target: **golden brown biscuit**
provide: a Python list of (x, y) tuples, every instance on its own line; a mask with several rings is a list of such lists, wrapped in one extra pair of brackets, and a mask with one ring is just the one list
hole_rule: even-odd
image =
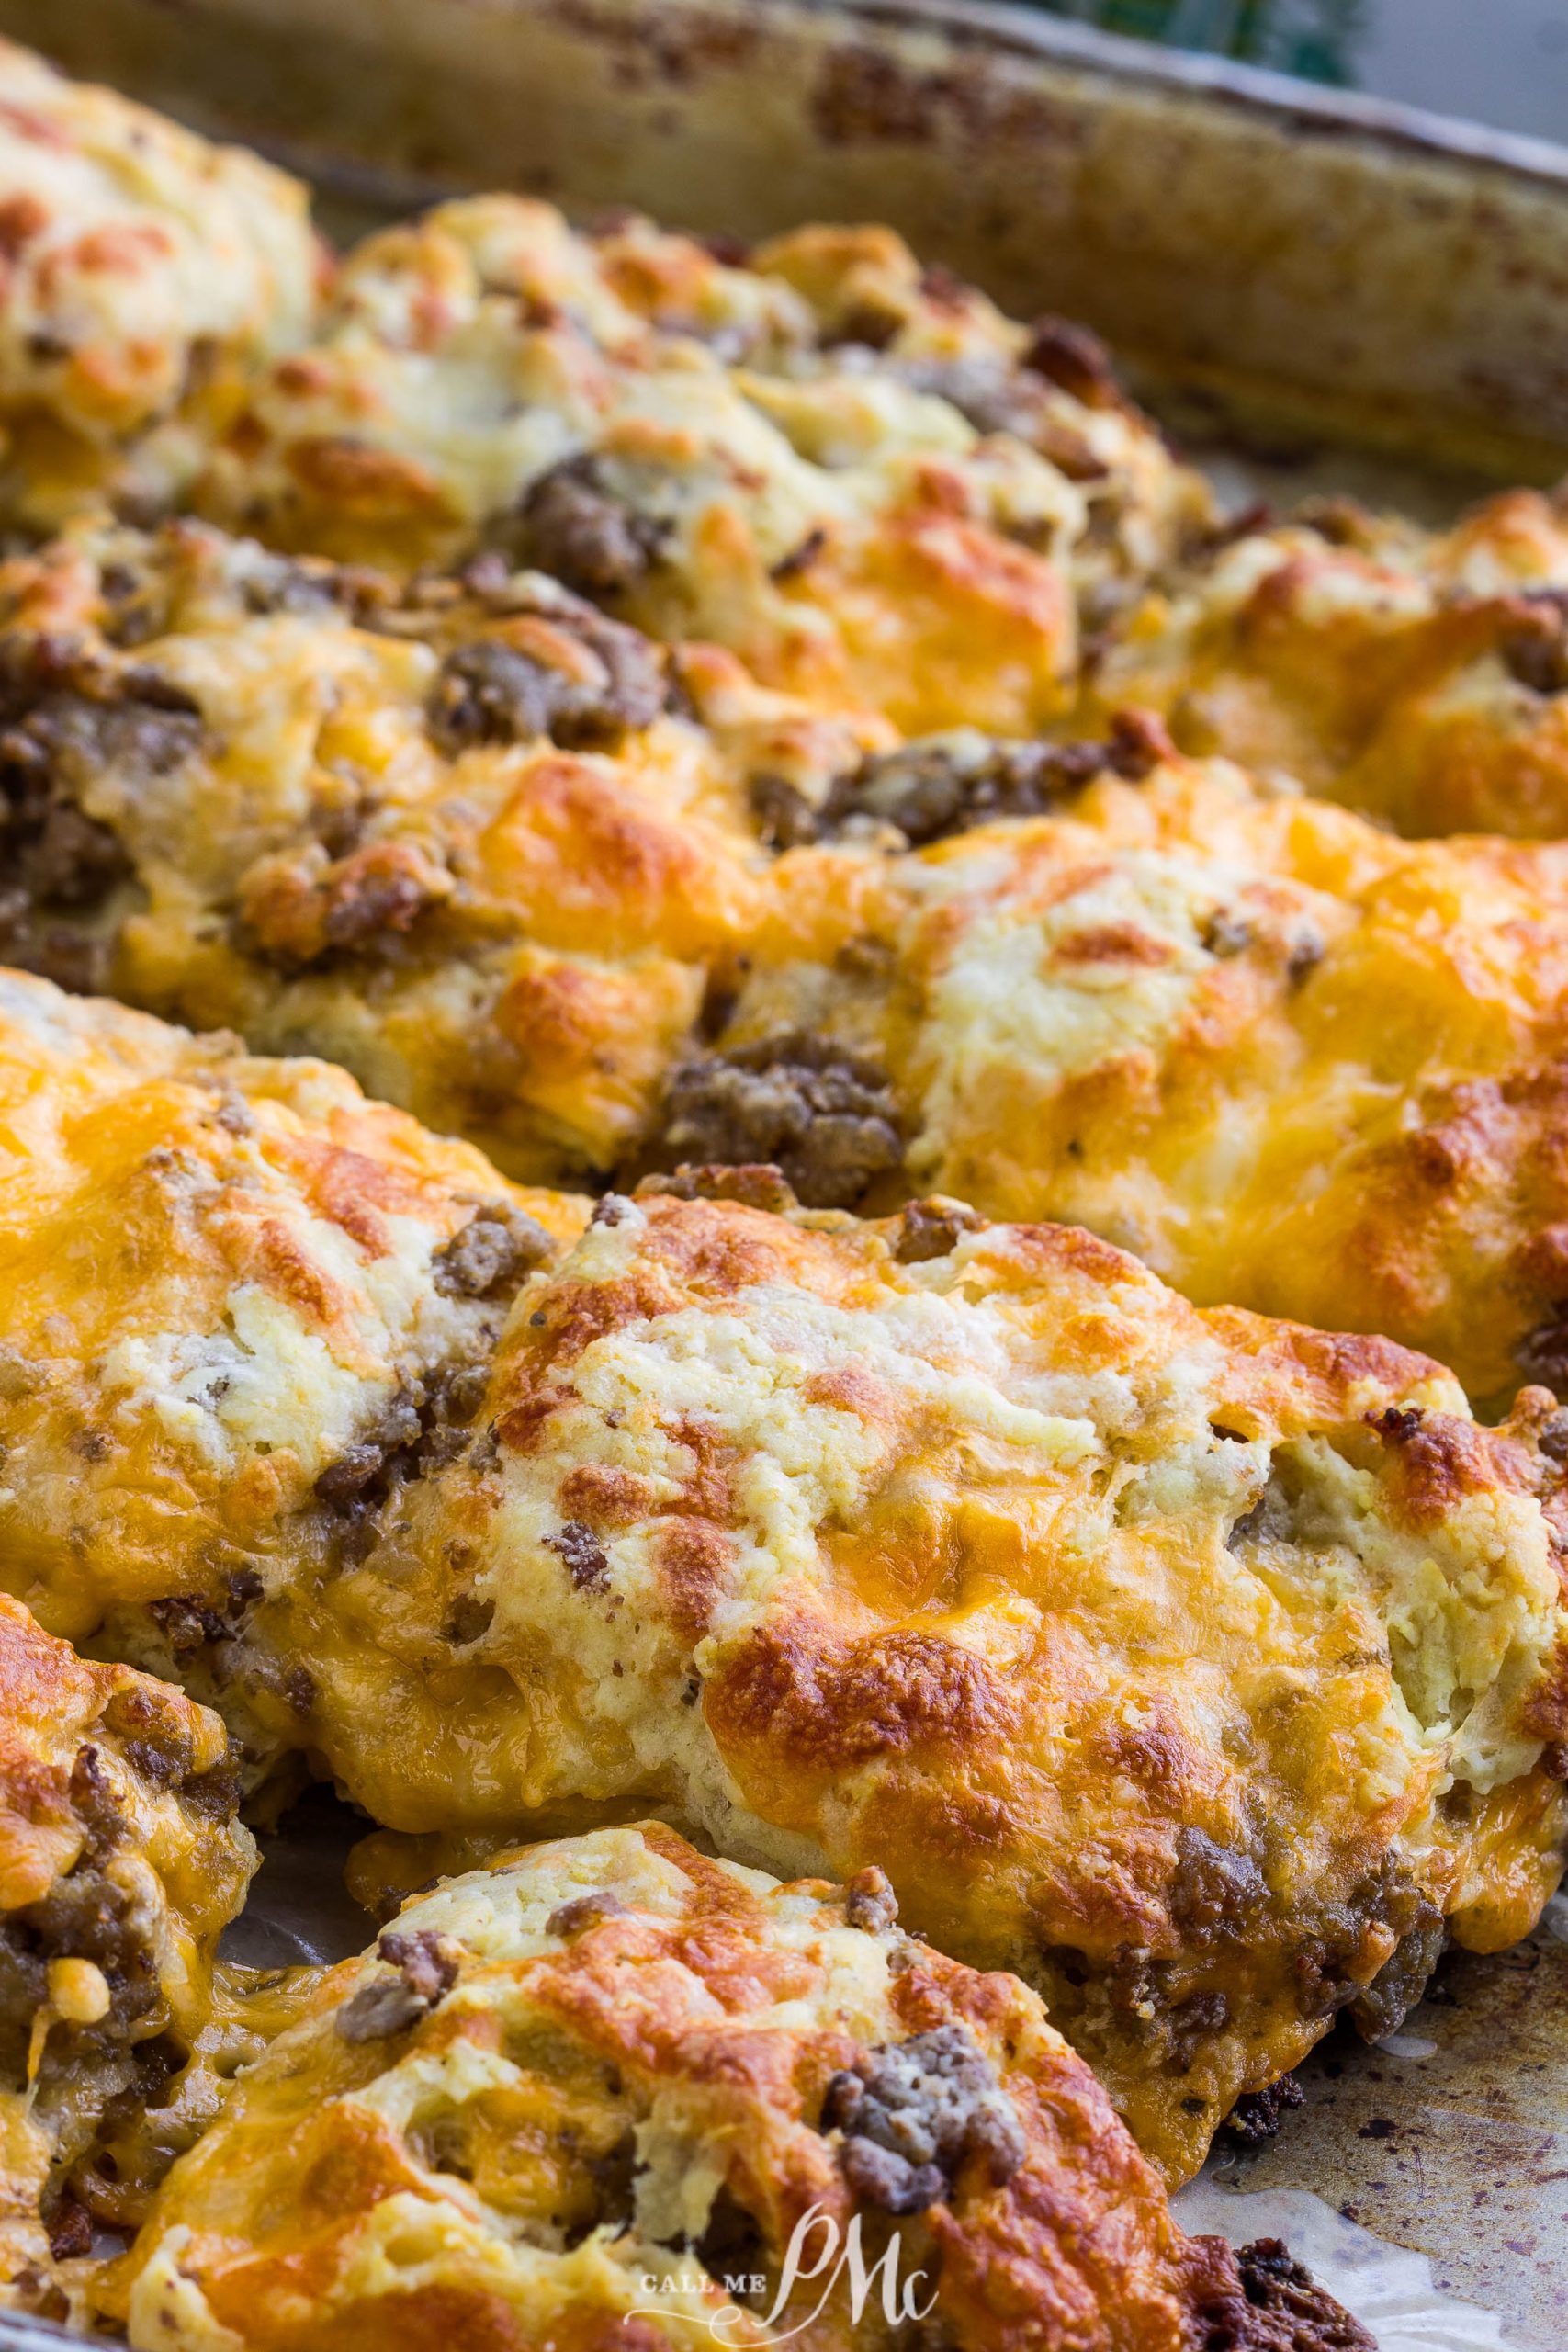
[(244, 379), (307, 335), (323, 265), (303, 186), (246, 152), (216, 146), (109, 90), (68, 82), (31, 52), (4, 42), (0, 51), (0, 502), (6, 521), (45, 529), (107, 498), (162, 505), (189, 484), (214, 434), (231, 420)]
[(1097, 620), (1208, 514), (1207, 493), (1120, 396), (1093, 342), (1051, 321), (1028, 330), (913, 256), (887, 230), (804, 229), (736, 262), (636, 220), (585, 237), (547, 205), (502, 195), (456, 203), (371, 239), (346, 261), (318, 340), (257, 384), (199, 494), (204, 512), (281, 546), (408, 568), (498, 544), (664, 639), (711, 639), (739, 654), (763, 681), (839, 707), (871, 707), (907, 729), (974, 721), (1021, 733), (1062, 707), (1076, 669), (1078, 595)]
[[(833, 838), (778, 862), (770, 928), (748, 943), (746, 966), (712, 989), (730, 1016), (707, 1054), (674, 1077), (653, 1162), (777, 1159), (805, 1197), (820, 1204), (887, 1204), (894, 1183), (948, 1192), (995, 1216), (1080, 1222), (1139, 1255), (1190, 1296), (1392, 1336), (1450, 1363), (1474, 1396), (1503, 1408), (1521, 1375), (1568, 1391), (1568, 847), (1483, 841), (1404, 842), (1342, 808), (1257, 789), (1236, 769), (1162, 757), (1156, 735), (1129, 722), (1105, 752), (1001, 744), (961, 734), (873, 760), (852, 783)], [(915, 854), (854, 846), (844, 828), (880, 821)]]
[[(201, 2103), (186, 2075), (208, 2038), (214, 2003), (213, 1967), (218, 1934), (239, 1908), (256, 1858), (250, 1836), (234, 1819), (240, 1782), (221, 1722), (175, 1690), (125, 1667), (87, 1662), (40, 1630), (18, 1603), (0, 1595), (0, 2304), (60, 2316), (78, 2308), (92, 2270), (93, 2222), (137, 2220), (149, 2186), (149, 2159), (193, 2138)], [(148, 2109), (164, 2110), (150, 2142), (133, 2145)]]
[(739, 951), (760, 918), (770, 795), (805, 805), (892, 730), (823, 716), (754, 685), (730, 655), (694, 646), (670, 655), (537, 574), (513, 574), (498, 557), (400, 591), (383, 577), (284, 558), (184, 522), (156, 534), (89, 527), (0, 569), (0, 831), (10, 885), (0, 903), (4, 958), (202, 1025), (231, 1023), (259, 1051), (318, 1051), (438, 1128), (464, 1132), (527, 1180), (604, 1179), (648, 1130), (669, 1064), (691, 1051), (711, 963)]
[(1444, 1939), (1499, 1946), (1528, 1928), (1558, 1873), (1568, 1688), (1555, 1540), (1539, 1495), (1554, 1491), (1552, 1403), (1538, 1389), (1504, 1431), (1478, 1428), (1450, 1375), (1393, 1346), (1187, 1306), (1128, 1257), (1066, 1227), (988, 1226), (954, 1204), (927, 1203), (880, 1224), (657, 1193), (606, 1202), (571, 1255), (519, 1295), (467, 1453), (404, 1487), (378, 1515), (373, 1542), (331, 1577), (276, 1589), (259, 1630), (279, 1653), (309, 1657), (318, 1688), (311, 1735), (336, 1776), (378, 1820), (407, 1831), (506, 1835), (533, 1809), (567, 1826), (639, 1802), (695, 1826), (723, 1851), (784, 1872), (885, 1867), (913, 1925), (972, 1963), (1024, 1974), (1170, 2177), (1190, 2171), (1235, 2100), (1291, 2067), (1347, 2004), (1380, 2032), (1414, 1999)]
[(0, 1257), (14, 1336), (5, 1372), (5, 1573), (51, 1623), (178, 1677), (227, 1714), (257, 1773), (303, 1754), (391, 1828), (493, 1838), (664, 1806), (730, 1851), (782, 1870), (886, 1868), (919, 1926), (979, 1965), (1011, 1965), (1038, 1983), (1163, 2166), (1190, 2170), (1235, 2098), (1276, 2078), (1349, 2002), (1381, 2027), (1415, 1996), (1443, 1932), (1491, 1946), (1528, 1928), (1554, 1880), (1562, 1826), (1562, 1623), (1551, 1521), (1557, 1429), (1542, 1390), (1504, 1433), (1478, 1429), (1448, 1374), (1393, 1348), (1190, 1307), (1105, 1243), (1058, 1227), (993, 1227), (941, 1201), (876, 1225), (745, 1205), (788, 1196), (771, 1170), (716, 1178), (732, 1199), (612, 1197), (556, 1273), (548, 1237), (581, 1225), (581, 1203), (510, 1193), (471, 1151), (434, 1141), (320, 1065), (250, 1062), (139, 1017), (15, 977), (2, 983), (9, 1170)]
[(293, 2352), (455, 2343), (508, 2352), (550, 2344), (562, 2352), (794, 2341), (818, 2352), (937, 2339), (961, 2352), (1070, 2343), (1077, 2352), (1182, 2352), (1219, 2344), (1245, 2352), (1371, 2352), (1371, 2339), (1271, 2246), (1233, 2255), (1218, 2239), (1186, 2239), (1098, 2086), (1015, 1978), (976, 1974), (901, 1934), (880, 1872), (838, 1889), (815, 1879), (789, 1885), (698, 1854), (668, 1830), (646, 1824), (508, 1856), (412, 1904), (374, 1951), (331, 1973), (301, 2021), (246, 2078), (206, 2143), (176, 2168), (122, 2280), (132, 2344), (149, 2352)]
[(1332, 503), (1316, 521), (1238, 537), (1145, 600), (1103, 662), (1095, 684), (1101, 709), (1133, 702), (1164, 714), (1185, 750), (1224, 753), (1259, 770), (1277, 770), (1416, 837), (1482, 830), (1526, 839), (1568, 834), (1568, 540), (1557, 503), (1517, 492), (1492, 501), (1446, 536), (1431, 539)]
[(249, 1770), (307, 1743), (314, 1687), (308, 1660), (271, 1657), (251, 1645), (246, 1628), (273, 1583), (321, 1568), (355, 1533), (372, 1501), (433, 1453), (450, 1446), (477, 1401), (506, 1297), (581, 1213), (569, 1198), (515, 1192), (471, 1148), (430, 1136), (401, 1114), (367, 1102), (345, 1075), (316, 1061), (272, 1062), (17, 974), (0, 974), (0, 1287), (6, 1304), (0, 1362), (0, 1577), (51, 1630), (173, 1672), (199, 1651), (205, 1684), (245, 1739)]

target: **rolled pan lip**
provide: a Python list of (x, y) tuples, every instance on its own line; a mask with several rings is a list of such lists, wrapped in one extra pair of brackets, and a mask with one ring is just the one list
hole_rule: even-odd
[[(1326, 138), (1354, 134), (1408, 152), (1495, 165), (1507, 173), (1568, 190), (1568, 144), (1523, 134), (1201, 51), (1182, 50), (1062, 18), (1010, 0), (748, 0), (747, 14), (823, 17), (863, 27), (947, 33), (957, 46), (1077, 67), (1124, 82), (1183, 91), (1265, 115), (1287, 130)], [(723, 13), (723, 0), (699, 0), (705, 11)], [(682, 6), (691, 0), (661, 0), (661, 5)]]

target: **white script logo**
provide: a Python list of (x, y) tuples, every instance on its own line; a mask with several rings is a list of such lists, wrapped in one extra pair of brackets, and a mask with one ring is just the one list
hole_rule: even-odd
[[(879, 2291), (883, 2312), (890, 2327), (925, 2320), (935, 2305), (935, 2292), (922, 2303), (919, 2298), (927, 2276), (922, 2269), (899, 2277), (900, 2235), (895, 2232), (883, 2254), (868, 2268), (861, 2243), (861, 2215), (853, 2214), (841, 2236), (839, 2222), (818, 2204), (813, 2204), (801, 2217), (792, 2233), (771, 2307), (760, 2322), (771, 2333), (785, 2312), (798, 2286), (822, 2283), (813, 2308), (789, 2326), (771, 2335), (771, 2341), (783, 2344), (810, 2325), (823, 2310), (847, 2269), (851, 2324), (859, 2324), (874, 2290)], [(664, 2305), (639, 2305), (630, 2315), (669, 2319), (682, 2315), (705, 2325), (721, 2344), (736, 2344), (750, 2314), (733, 2307), (697, 2322), (692, 2314), (674, 2314)], [(704, 2293), (711, 2284), (706, 2271), (677, 2269), (642, 2273), (637, 2285), (644, 2294)], [(739, 2272), (719, 2280), (730, 2296), (757, 2295), (767, 2290), (765, 2275)]]

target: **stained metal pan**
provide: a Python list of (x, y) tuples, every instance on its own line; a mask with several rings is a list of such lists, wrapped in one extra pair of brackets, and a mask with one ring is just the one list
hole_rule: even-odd
[(1321, 432), (1518, 480), (1551, 480), (1568, 464), (1568, 154), (1541, 143), (1456, 125), (1210, 60), (1187, 59), (979, 0), (857, 0), (831, 8), (789, 0), (0, 0), (0, 26), (59, 58), (216, 129), (284, 153), (340, 195), (402, 203), (456, 187), (506, 185), (549, 194), (575, 210), (631, 202), (694, 228), (761, 233), (813, 215), (883, 219), (1017, 308), (1060, 308), (1094, 324), (1136, 366), (1256, 430)]
[[(550, 196), (578, 214), (629, 203), (694, 229), (759, 234), (812, 218), (881, 219), (1021, 311), (1058, 309), (1097, 326), (1168, 413), (1257, 449), (1327, 443), (1341, 478), (1404, 484), (1421, 501), (1459, 479), (1550, 481), (1568, 469), (1568, 153), (1207, 60), (1186, 59), (975, 0), (859, 0), (831, 8), (783, 0), (0, 0), (0, 29), (207, 129), (266, 148), (310, 175), (344, 225), (469, 187), (510, 186)], [(1429, 1998), (1387, 2052), (1333, 2042), (1304, 2069), (1308, 2103), (1269, 2153), (1220, 2165), (1238, 2188), (1311, 2190), (1382, 2236), (1432, 2256), (1439, 2282), (1499, 2314), (1519, 2352), (1563, 2352), (1568, 2324), (1568, 1942), (1549, 1933), (1503, 1959), (1445, 1963)], [(345, 1948), (328, 1888), (335, 1841), (293, 1838), (262, 1871), (246, 1933), (293, 1932), (316, 1859), (323, 1949)], [(39, 2342), (0, 2321), (0, 2346)]]

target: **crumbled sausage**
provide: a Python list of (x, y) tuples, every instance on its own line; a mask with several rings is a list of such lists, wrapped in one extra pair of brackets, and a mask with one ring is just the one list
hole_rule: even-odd
[(47, 1962), (36, 1948), (35, 1940), (12, 1920), (0, 1921), (0, 2083), (15, 2092), (24, 2089), (35, 2017), (47, 1999)]
[(849, 1880), (846, 1889), (845, 1916), (849, 1926), (871, 1933), (883, 1933), (898, 1920), (898, 1904), (890, 1883), (881, 1869), (868, 1865)]
[(1285, 2112), (1300, 2109), (1304, 2104), (1304, 2094), (1294, 2073), (1288, 2073), (1260, 2090), (1241, 2095), (1221, 2128), (1231, 2139), (1248, 2149), (1262, 2146), (1277, 2136)]
[(809, 845), (821, 837), (823, 815), (798, 788), (784, 778), (764, 771), (750, 778), (749, 799), (762, 846), (782, 851)]
[(942, 359), (924, 358), (903, 361), (897, 371), (912, 389), (943, 399), (982, 435), (1009, 434), (1028, 443), (1071, 481), (1081, 483), (1104, 481), (1111, 469), (1057, 401), (1046, 379), (1036, 369), (1014, 367), (999, 357), (974, 354)]
[(94, 662), (69, 640), (20, 635), (0, 643), (0, 864), (7, 877), (0, 897), (0, 954), (70, 986), (101, 986), (107, 973), (106, 946), (81, 925), (130, 873), (130, 861), (112, 830), (80, 807), (81, 794), (104, 771), (132, 786), (169, 773), (199, 747), (205, 731), (198, 709), (186, 694), (153, 672), (134, 668), (116, 671)]
[(335, 2013), (334, 2029), (342, 2039), (355, 2044), (389, 2039), (409, 2029), (427, 2013), (428, 2006), (397, 1977), (378, 1978), (356, 1991)]
[(1217, 958), (1224, 960), (1244, 954), (1252, 942), (1253, 931), (1246, 920), (1222, 909), (1214, 910), (1204, 918), (1200, 927), (1200, 938), (1204, 948)]
[(901, 1227), (895, 1252), (897, 1262), (907, 1264), (924, 1262), (950, 1255), (964, 1233), (985, 1229), (986, 1219), (957, 1203), (927, 1200), (911, 1203), (903, 1211)]
[(73, 1763), (69, 1787), (71, 1804), (85, 1830), (84, 1852), (90, 1862), (101, 1862), (121, 1842), (126, 1831), (126, 1821), (96, 1747), (86, 1743), (78, 1749)]
[(69, 1957), (89, 1961), (100, 1969), (110, 1989), (110, 2007), (93, 2029), (103, 2040), (124, 2041), (157, 2008), (161, 1998), (156, 1952), (149, 1940), (152, 1926), (129, 1894), (85, 1859), (68, 1875), (56, 1881), (45, 1896), (7, 1915), (0, 1924), (0, 2077), (19, 2088), (25, 2079), (34, 2017), (48, 1997), (47, 1972), (50, 1962)]
[(427, 1929), (403, 1934), (391, 1929), (383, 1933), (378, 1944), (378, 1957), (397, 1971), (396, 1975), (378, 1977), (361, 1986), (334, 2014), (334, 2029), (341, 2038), (354, 2044), (384, 2040), (404, 2031), (425, 2017), (457, 1980), (458, 1962), (456, 1951), (438, 1932)]
[(771, 577), (776, 582), (784, 582), (803, 575), (810, 570), (828, 545), (829, 534), (823, 526), (816, 526), (809, 529), (799, 542), (771, 567)]
[(638, 1180), (637, 1194), (660, 1194), (685, 1200), (729, 1201), (776, 1215), (787, 1214), (799, 1205), (795, 1193), (773, 1164), (742, 1164), (731, 1166), (679, 1165), (671, 1173), (650, 1173)]
[(1024, 2133), (989, 2062), (964, 2026), (949, 2025), (865, 2052), (854, 2068), (833, 2075), (825, 2093), (821, 2129), (842, 2131), (840, 2165), (851, 2187), (865, 2199), (893, 2213), (919, 2212), (947, 2195), (965, 2157), (982, 2157), (992, 2185), (1001, 2186), (1021, 2166), (1027, 2153)]
[(1222, 1991), (1214, 1989), (1188, 1996), (1187, 1999), (1167, 2005), (1160, 2021), (1168, 2069), (1182, 2075), (1190, 2071), (1201, 2048), (1224, 2028), (1230, 2017), (1229, 1997)]
[(1568, 1464), (1568, 1412), (1559, 1411), (1550, 1416), (1538, 1430), (1536, 1441), (1540, 1453), (1556, 1464)]
[(591, 1529), (579, 1521), (569, 1521), (556, 1532), (543, 1538), (546, 1546), (560, 1555), (574, 1589), (604, 1590), (609, 1584), (607, 1555)]
[(525, 495), (518, 517), (523, 549), (528, 559), (577, 592), (592, 598), (612, 595), (635, 584), (646, 574), (666, 535), (664, 526), (635, 511), (606, 490), (601, 468), (592, 456), (581, 456), (561, 463), (537, 480)]
[(325, 947), (344, 952), (359, 951), (410, 931), (422, 915), (446, 894), (439, 878), (403, 854), (400, 843), (374, 843), (340, 861), (323, 895), (321, 926)]
[(1561, 1399), (1568, 1400), (1568, 1303), (1562, 1303), (1517, 1341), (1514, 1351), (1515, 1361), (1527, 1380), (1542, 1385), (1554, 1392)]
[(435, 1289), (446, 1296), (473, 1298), (509, 1297), (525, 1274), (547, 1260), (553, 1246), (550, 1236), (537, 1221), (519, 1211), (501, 1204), (481, 1208), (459, 1232), (433, 1255), (432, 1268)]
[(432, 1373), (417, 1388), (400, 1390), (386, 1407), (379, 1420), (326, 1466), (315, 1482), (315, 1495), (340, 1521), (339, 1545), (344, 1560), (363, 1557), (370, 1548), (380, 1511), (406, 1479), (421, 1476), (463, 1449), (465, 1429), (482, 1398), (488, 1374), (482, 1359), (471, 1364), (453, 1363)]
[(92, 2252), (93, 2228), (88, 2211), (67, 2190), (60, 2198), (49, 2218), (47, 2231), (51, 2252), (57, 2261), (85, 2256)]
[(1568, 690), (1568, 594), (1548, 591), (1537, 594), (1508, 599), (1506, 608), (1506, 617), (1498, 646), (1501, 657), (1511, 676), (1531, 693), (1546, 696)]
[[(835, 782), (820, 811), (812, 818), (817, 835), (831, 836), (857, 820), (872, 820), (893, 827), (911, 847), (919, 847), (988, 822), (1044, 815), (1105, 772), (1140, 782), (1174, 752), (1161, 723), (1137, 711), (1114, 715), (1104, 742), (1054, 743), (987, 738), (964, 730), (912, 742), (895, 752), (868, 755), (857, 770)], [(774, 828), (784, 822), (793, 839), (805, 838), (809, 808), (783, 815), (775, 791), (770, 802)]]
[(1031, 342), (1022, 358), (1024, 368), (1055, 384), (1085, 405), (1095, 409), (1114, 408), (1125, 404), (1107, 347), (1087, 328), (1054, 316), (1045, 316), (1034, 322)]
[(587, 1931), (607, 1919), (626, 1915), (629, 1906), (618, 1896), (606, 1891), (584, 1894), (559, 1905), (549, 1914), (545, 1924), (546, 1933), (568, 1939)]
[(346, 1447), (319, 1476), (314, 1486), (317, 1496), (333, 1510), (346, 1512), (355, 1508), (386, 1468), (390, 1458), (414, 1444), (422, 1432), (421, 1418), (411, 1396), (403, 1391), (391, 1400), (378, 1423), (360, 1441)]
[(874, 1065), (811, 1032), (791, 1031), (677, 1069), (668, 1088), (662, 1139), (673, 1157), (714, 1163), (775, 1165), (801, 1202), (810, 1207), (853, 1207), (877, 1176), (898, 1167), (902, 1157), (897, 1106), (885, 1075)]
[(1377, 2352), (1374, 2338), (1319, 2286), (1278, 2239), (1261, 2239), (1239, 2249), (1235, 2257), (1247, 2305), (1273, 2324), (1265, 2332), (1250, 2331), (1235, 2339), (1239, 2352)]
[(410, 1989), (432, 2006), (456, 1983), (459, 1966), (455, 1950), (436, 1931), (426, 1929), (404, 1933), (388, 1929), (378, 1939), (378, 1950), (382, 1959), (399, 1969)]
[(1268, 1883), (1257, 1863), (1248, 1855), (1217, 1842), (1199, 1828), (1181, 1826), (1176, 1837), (1176, 1858), (1168, 1896), (1171, 1916), (1189, 1929), (1232, 1928), (1257, 1916), (1269, 1901)]
[(590, 658), (579, 668), (559, 667), (500, 638), (478, 639), (446, 654), (428, 707), (427, 721), (434, 741), (450, 757), (475, 744), (509, 744), (546, 735), (565, 748), (615, 743), (627, 730), (649, 727), (666, 705), (665, 677), (658, 651), (640, 633), (584, 605), (569, 613), (548, 615), (554, 628), (566, 628)]
[(428, 911), (446, 903), (455, 893), (451, 874), (417, 843), (392, 838), (364, 842), (333, 858), (324, 855), (325, 843), (312, 842), (302, 852), (287, 851), (258, 859), (240, 881), (235, 932), (243, 948), (288, 975), (338, 957), (367, 955), (384, 963), (407, 954), (407, 939)]
[(1401, 1937), (1401, 1941), (1369, 1985), (1359, 1991), (1349, 2006), (1351, 2018), (1364, 2040), (1377, 2040), (1396, 2030), (1421, 1997), (1447, 1943), (1447, 1927), (1440, 1911), (1423, 1898), (1417, 1898), (1414, 1916)]

